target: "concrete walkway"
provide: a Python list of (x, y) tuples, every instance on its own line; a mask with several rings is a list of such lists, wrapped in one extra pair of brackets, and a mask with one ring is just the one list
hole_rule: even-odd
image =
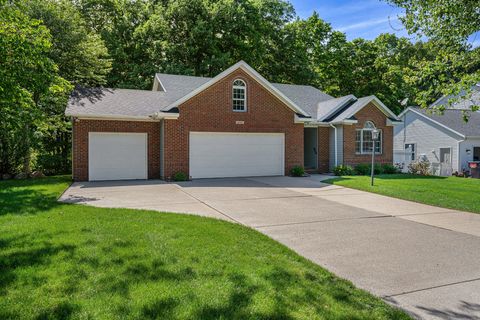
[(427, 319), (480, 319), (480, 215), (435, 207), (321, 183), (325, 176), (315, 175), (307, 178), (271, 177), (232, 179), (210, 179), (179, 183), (166, 183), (158, 181), (75, 183), (61, 196), (61, 201), (86, 204), (103, 207), (123, 207), (198, 214), (244, 224), (254, 228), (288, 246), (300, 254), (321, 265), (340, 276), (350, 280), (356, 285), (380, 296), (391, 304), (404, 308), (416, 317)]

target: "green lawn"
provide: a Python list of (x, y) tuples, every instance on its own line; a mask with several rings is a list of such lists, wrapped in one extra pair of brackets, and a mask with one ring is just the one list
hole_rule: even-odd
[(251, 229), (239, 225), (202, 217), (126, 209), (110, 209), (57, 203), (56, 199), (69, 184), (69, 177), (56, 177), (30, 181), (0, 181), (0, 319), (294, 319), (410, 319), (407, 315), (303, 258), (278, 243)]
[(347, 176), (328, 180), (324, 182), (333, 184), (399, 198), (418, 202), (441, 207), (480, 213), (480, 179), (470, 179), (454, 177), (422, 176), (405, 174), (397, 174), (393, 175), (382, 175), (376, 176), (374, 186), (370, 187), (370, 177), (364, 176)]

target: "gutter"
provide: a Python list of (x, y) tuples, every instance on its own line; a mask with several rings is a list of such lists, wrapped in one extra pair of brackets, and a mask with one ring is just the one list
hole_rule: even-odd
[(172, 119), (177, 119), (179, 115), (178, 113), (165, 113), (161, 112), (156, 114), (152, 116), (132, 116), (113, 114), (107, 115), (109, 114), (100, 114), (96, 115), (88, 114), (67, 114), (65, 115), (76, 119), (99, 120), (118, 120), (129, 121), (127, 120), (134, 121), (152, 121), (156, 122), (163, 118)]
[(338, 166), (337, 151), (337, 127), (335, 125), (331, 124), (330, 125), (333, 129), (334, 127), (334, 151), (335, 167)]

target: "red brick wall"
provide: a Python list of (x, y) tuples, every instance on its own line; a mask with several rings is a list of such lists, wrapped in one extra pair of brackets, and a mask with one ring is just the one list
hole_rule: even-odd
[(329, 172), (329, 127), (318, 127), (318, 172), (321, 173), (325, 173)]
[(372, 104), (369, 104), (358, 112), (355, 117), (358, 121), (358, 123), (354, 125), (343, 125), (344, 152), (343, 161), (345, 165), (355, 165), (361, 163), (371, 163), (371, 154), (360, 155), (355, 152), (356, 129), (360, 129), (363, 128), (366, 121), (372, 121), (378, 129), (382, 129), (383, 139), (382, 154), (377, 154), (375, 158), (377, 163), (393, 163), (393, 126), (386, 126), (387, 117), (377, 107)]
[[(164, 174), (167, 178), (180, 171), (189, 174), (189, 131), (217, 132), (276, 132), (285, 134), (285, 174), (288, 174), (291, 168), (296, 165), (303, 165), (303, 124), (294, 124), (294, 112), (271, 94), (246, 73), (241, 70), (238, 70), (179, 106), (180, 117), (176, 120), (165, 120), (164, 135)], [(233, 112), (231, 98), (233, 81), (238, 78), (245, 80), (247, 87), (247, 112)], [(236, 124), (236, 121), (244, 121), (244, 124)]]
[(88, 180), (88, 132), (124, 132), (147, 133), (148, 137), (147, 147), (148, 149), (148, 179), (160, 178), (160, 129), (159, 122), (125, 121), (101, 120), (87, 120), (81, 119), (77, 122), (73, 121), (73, 179), (76, 181), (84, 181)]

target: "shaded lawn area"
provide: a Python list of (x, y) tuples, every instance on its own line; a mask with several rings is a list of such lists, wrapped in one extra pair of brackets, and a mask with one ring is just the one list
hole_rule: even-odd
[(410, 319), (407, 315), (303, 258), (271, 239), (249, 228), (223, 221), (194, 216), (125, 209), (111, 209), (59, 203), (55, 200), (69, 184), (69, 177), (56, 177), (30, 181), (0, 181), (0, 319), (230, 319)]
[(398, 198), (441, 207), (473, 212), (480, 213), (480, 179), (470, 179), (455, 177), (422, 176), (406, 174), (393, 174), (391, 175), (379, 175), (375, 177), (375, 185), (370, 187), (370, 177), (366, 176), (348, 176), (330, 179), (323, 182), (366, 191), (367, 191)]

